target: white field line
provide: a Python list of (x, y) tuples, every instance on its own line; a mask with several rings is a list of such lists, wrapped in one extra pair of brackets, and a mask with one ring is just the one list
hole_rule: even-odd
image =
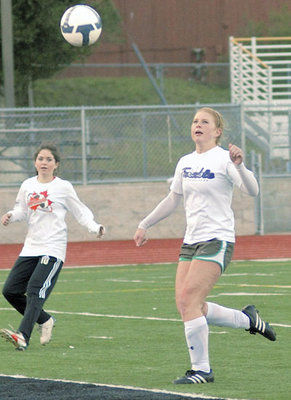
[(104, 281), (109, 282), (127, 283), (158, 283), (155, 281), (150, 281), (138, 280), (134, 280), (118, 279), (104, 279)]
[[(220, 283), (220, 282), (215, 284), (215, 287), (231, 286), (238, 287), (252, 287), (275, 288), (280, 288), (287, 289), (291, 288), (291, 285), (277, 285), (271, 284), (273, 285), (263, 284), (250, 284), (228, 283)], [(104, 279), (104, 281), (122, 283), (160, 283), (157, 281), (135, 280), (117, 279)], [(58, 282), (64, 283), (69, 282), (82, 282), (86, 279), (58, 279)], [(233, 293), (229, 294), (225, 293), (221, 293), (221, 294), (213, 296), (236, 295)], [(257, 294), (250, 293), (249, 295), (261, 295), (263, 296), (268, 294), (262, 293), (255, 293)], [(231, 276), (251, 275), (255, 275), (253, 274), (234, 274)], [(94, 293), (91, 291), (89, 292), (83, 291), (81, 292), (77, 292), (78, 294), (83, 293), (83, 294), (88, 293)], [(270, 295), (282, 295), (282, 293), (270, 293)], [(171, 288), (166, 288), (167, 290), (170, 289), (175, 290), (172, 286)], [(70, 294), (76, 294), (76, 292), (70, 292)], [(0, 281), (0, 285), (5, 283)], [(132, 289), (128, 289), (128, 291), (132, 291)], [(115, 293), (119, 290), (114, 290)], [(153, 289), (156, 290), (162, 290), (160, 289)], [(148, 288), (143, 290), (149, 290)], [(58, 294), (62, 294), (59, 291)], [(266, 276), (263, 273), (262, 275)], [(138, 289), (133, 289), (136, 290), (140, 290)], [(244, 294), (248, 295), (248, 293)], [(212, 296), (207, 296), (210, 297)]]
[[(65, 266), (62, 268), (68, 268), (66, 269), (73, 268), (79, 268), (110, 267), (117, 267), (132, 266), (136, 266), (143, 265), (141, 266), (150, 265), (166, 265), (177, 264), (178, 260), (171, 262), (158, 262), (154, 263), (148, 262), (144, 263), (122, 264), (109, 264), (95, 265), (77, 266), (79, 265), (73, 266)], [(291, 261), (291, 258), (268, 258), (264, 259), (256, 259), (236, 260), (232, 260), (232, 263), (251, 262), (259, 262), (257, 263), (266, 262), (287, 262)]]
[(221, 278), (224, 278), (238, 276), (274, 276), (274, 274), (272, 273), (266, 274), (268, 273), (228, 273), (221, 276)]
[(284, 288), (288, 289), (291, 288), (291, 285), (277, 285), (271, 284), (273, 285), (265, 284), (242, 284), (224, 283), (218, 283), (214, 285), (217, 286), (229, 286), (246, 287), (256, 287), (273, 288)]
[[(37, 380), (41, 381), (48, 380), (52, 382), (58, 382), (88, 385), (91, 385), (112, 388), (116, 388), (128, 390), (134, 390), (155, 393), (167, 394), (178, 395), (182, 396), (182, 399), (186, 397), (195, 399), (199, 398), (212, 400), (213, 399), (217, 399), (217, 397), (207, 396), (202, 394), (188, 393), (184, 392), (182, 393), (173, 391), (169, 391), (156, 389), (150, 389), (138, 387), (129, 386), (121, 385), (117, 385), (98, 383), (87, 382), (79, 381), (75, 381), (59, 379), (35, 378), (34, 376), (33, 378), (21, 375), (8, 375), (0, 374), (0, 377), (9, 377), (17, 379), (30, 379)], [(245, 400), (247, 399), (224, 398), (220, 400)]]
[[(47, 312), (54, 314), (71, 315), (75, 315), (92, 317), (111, 318), (129, 319), (144, 320), (169, 321), (167, 322), (182, 322), (180, 321), (182, 320), (173, 318), (151, 317), (135, 316), (125, 315), (103, 314), (98, 313), (80, 312), (61, 311), (55, 310), (47, 310)], [(12, 308), (0, 308), (0, 311), (17, 311)]]
[[(47, 310), (48, 312), (53, 314), (70, 315), (75, 315), (92, 317), (101, 318), (109, 318), (124, 319), (147, 320), (158, 321), (173, 322), (177, 322), (182, 323), (181, 319), (173, 318), (153, 317), (133, 316), (125, 315), (103, 314), (98, 313), (80, 312), (61, 311), (55, 310)], [(285, 324), (274, 323), (270, 323), (271, 325), (276, 326), (287, 328), (291, 328), (291, 325)], [(17, 311), (12, 308), (0, 308), (0, 311)], [(228, 333), (226, 332), (219, 332), (220, 334), (223, 333)], [(218, 333), (216, 332), (209, 332), (212, 333)]]
[[(152, 265), (166, 265), (177, 264), (177, 261), (173, 262), (165, 262), (149, 263), (151, 262), (145, 263), (116, 264), (88, 265), (81, 265), (83, 266), (78, 265), (72, 266), (73, 265), (68, 266), (64, 265), (62, 269), (73, 269), (71, 270), (77, 269), (94, 268), (121, 267), (128, 267)], [(231, 261), (234, 263), (249, 262), (259, 262), (257, 263), (264, 262), (286, 262), (291, 261), (291, 258), (273, 258), (275, 259), (269, 258), (271, 259), (255, 259), (239, 260), (235, 260)], [(4, 268), (0, 270), (2, 271), (10, 271), (11, 267), (9, 268)]]
[(114, 337), (106, 336), (89, 336), (86, 338), (99, 339), (112, 340), (113, 338)]
[(240, 292), (231, 292), (227, 293), (221, 293), (214, 295), (210, 295), (206, 298), (214, 298), (224, 296), (284, 296), (282, 295), (286, 296), (286, 294), (284, 293), (258, 293)]

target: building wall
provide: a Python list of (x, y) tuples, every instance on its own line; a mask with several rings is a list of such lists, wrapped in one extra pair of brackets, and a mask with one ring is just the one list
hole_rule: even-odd
[[(166, 182), (151, 182), (147, 183), (126, 183), (111, 185), (106, 185), (74, 186), (81, 200), (90, 207), (96, 217), (97, 221), (104, 224), (107, 229), (106, 240), (125, 240), (132, 239), (138, 224), (142, 218), (148, 214), (167, 194), (169, 189), (169, 184)], [(235, 190), (234, 194), (233, 205), (236, 217), (236, 229), (238, 235), (251, 235), (255, 233), (254, 216), (254, 199)], [(148, 234), (150, 238), (179, 238), (183, 237), (185, 225), (185, 220), (182, 202), (173, 214), (150, 229)], [(17, 222), (6, 227), (0, 226), (0, 243), (22, 243), (26, 232), (26, 226), (25, 222)], [(86, 229), (78, 224), (68, 212), (67, 216), (68, 232), (68, 238), (70, 242), (95, 240), (94, 235), (88, 233)], [(1, 198), (0, 209), (1, 215), (13, 207), (17, 193), (17, 188), (0, 188), (0, 194)]]
[(108, 44), (101, 39), (93, 54), (88, 61), (94, 63), (138, 63), (137, 58), (131, 46), (131, 40), (137, 44), (147, 62), (174, 62), (187, 63), (196, 61), (193, 49), (198, 48), (204, 49), (205, 53), (204, 61), (213, 62), (226, 61), (228, 53), (228, 37), (233, 36), (240, 36), (243, 27), (247, 19), (262, 21), (266, 20), (270, 12), (278, 10), (284, 5), (291, 4), (285, 0), (137, 0), (112, 0), (124, 22), (124, 43), (118, 45)]

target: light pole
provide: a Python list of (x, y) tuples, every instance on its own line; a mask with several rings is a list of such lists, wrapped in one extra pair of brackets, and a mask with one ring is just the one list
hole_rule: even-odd
[(12, 0), (1, 0), (1, 22), (2, 44), (3, 75), (4, 85), (4, 93), (5, 107), (10, 108), (15, 107), (14, 80), (14, 68), (13, 45), (13, 40), (12, 17)]

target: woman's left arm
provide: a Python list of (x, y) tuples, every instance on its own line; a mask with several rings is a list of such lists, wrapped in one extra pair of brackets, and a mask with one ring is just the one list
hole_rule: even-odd
[(91, 210), (83, 203), (81, 201), (77, 195), (72, 185), (69, 183), (66, 200), (66, 204), (68, 209), (79, 223), (87, 228), (90, 233), (96, 233), (98, 237), (102, 237), (105, 233), (105, 227), (94, 220), (94, 216)]
[(256, 197), (259, 192), (259, 186), (257, 181), (252, 171), (248, 170), (245, 166), (243, 162), (244, 156), (242, 150), (238, 147), (230, 143), (229, 148), (229, 153), (232, 163), (229, 162), (228, 173), (233, 179), (235, 183), (236, 179), (236, 171), (240, 177), (241, 183), (239, 186), (242, 191), (252, 196)]

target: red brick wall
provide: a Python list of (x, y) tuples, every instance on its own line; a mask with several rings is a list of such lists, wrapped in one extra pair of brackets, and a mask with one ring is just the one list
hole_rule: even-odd
[[(284, 0), (137, 0), (112, 0), (123, 19), (125, 28), (139, 48), (147, 62), (191, 62), (195, 61), (192, 48), (205, 48), (205, 61), (212, 62), (221, 61), (221, 56), (228, 56), (228, 37), (241, 35), (241, 29), (245, 22), (246, 18), (259, 21), (263, 21), (267, 19), (270, 12), (278, 10), (286, 3), (291, 7), (291, 3)], [(88, 62), (101, 63), (138, 63), (137, 58), (131, 46), (129, 37), (125, 35), (126, 43), (118, 45), (107, 44), (100, 39), (99, 44)]]

